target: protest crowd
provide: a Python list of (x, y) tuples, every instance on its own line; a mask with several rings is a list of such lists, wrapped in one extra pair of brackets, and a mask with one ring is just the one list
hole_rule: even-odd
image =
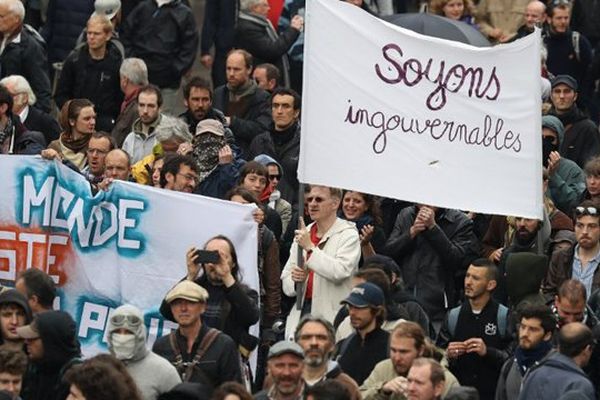
[[(0, 154), (37, 155), (82, 174), (93, 192), (108, 191), (118, 180), (256, 206), (253, 216), (258, 228), (257, 262), (260, 287), (254, 291), (242, 278), (235, 244), (222, 234), (171, 258), (188, 272), (164, 295), (159, 314), (179, 327), (149, 345), (144, 313), (132, 304), (119, 305), (110, 315), (105, 338), (109, 353), (83, 357), (74, 316), (54, 308), (58, 287), (47, 273), (34, 268), (19, 272), (14, 288), (6, 287), (0, 293), (0, 400), (270, 399), (275, 400), (590, 399), (600, 396), (600, 263), (600, 63), (600, 0), (579, 0), (430, 0), (423, 10), (470, 25), (494, 44), (513, 42), (541, 28), (543, 44), (541, 59), (542, 135), (544, 211), (541, 220), (440, 208), (298, 181), (300, 147), (305, 0), (206, 0), (203, 24), (197, 25), (188, 0), (0, 0)], [(406, 0), (346, 0), (374, 17), (404, 12), (416, 6)], [(211, 72), (209, 81), (194, 72), (195, 61)]]

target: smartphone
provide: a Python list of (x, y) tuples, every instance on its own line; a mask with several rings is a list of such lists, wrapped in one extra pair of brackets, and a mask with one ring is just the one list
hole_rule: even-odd
[(219, 255), (218, 251), (196, 250), (195, 255), (198, 257), (194, 260), (196, 264), (211, 263), (218, 263), (220, 259), (220, 255)]

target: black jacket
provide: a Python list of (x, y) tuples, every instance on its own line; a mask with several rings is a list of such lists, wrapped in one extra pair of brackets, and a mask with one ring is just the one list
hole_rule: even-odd
[(438, 336), (437, 345), (445, 350), (450, 342), (463, 341), (473, 338), (481, 338), (487, 346), (487, 354), (482, 357), (474, 353), (465, 354), (457, 358), (449, 358), (449, 368), (462, 385), (476, 387), (482, 400), (494, 399), (496, 385), (502, 366), (511, 354), (510, 345), (512, 337), (509, 328), (503, 335), (499, 332), (497, 318), (499, 304), (491, 299), (479, 314), (473, 314), (469, 301), (462, 304), (453, 336), (450, 332), (448, 326), (447, 316)]
[(479, 255), (478, 242), (473, 232), (472, 223), (465, 214), (457, 210), (439, 210), (436, 214), (436, 225), (432, 229), (422, 232), (413, 239), (410, 238), (410, 229), (417, 215), (417, 209), (413, 206), (404, 209), (399, 213), (393, 230), (384, 248), (381, 253), (392, 257), (402, 269), (402, 277), (408, 290), (414, 293), (425, 309), (432, 321), (442, 321), (447, 308), (452, 306), (456, 301), (454, 278), (459, 273), (474, 259)]
[(119, 113), (123, 96), (120, 86), (120, 78), (119, 71), (123, 58), (123, 54), (113, 42), (108, 41), (105, 56), (102, 60), (95, 60), (90, 57), (88, 44), (84, 44), (70, 53), (64, 63), (62, 72), (56, 88), (55, 100), (59, 110), (67, 100), (77, 98), (86, 98), (94, 103), (97, 116), (97, 130), (104, 130), (110, 132)]
[[(229, 288), (222, 286), (216, 286), (210, 283), (204, 275), (194, 281), (207, 290), (209, 294), (209, 299), (207, 303), (207, 311), (203, 316), (203, 321), (206, 325), (220, 330), (232, 338), (236, 344), (245, 346), (249, 348), (256, 344), (248, 332), (249, 328), (259, 321), (258, 296), (256, 291), (238, 282)], [(172, 321), (175, 321), (168, 304), (163, 300), (160, 309), (161, 314), (166, 318)], [(219, 308), (218, 317), (212, 317), (210, 309), (215, 306)]]
[(44, 348), (44, 354), (42, 359), (31, 362), (25, 375), (22, 393), (23, 400), (64, 400), (69, 392), (69, 384), (63, 380), (64, 373), (73, 365), (79, 362), (81, 356), (80, 345), (77, 339), (76, 323), (68, 313), (60, 311), (48, 311), (36, 315), (35, 319)]
[(58, 139), (61, 131), (61, 129), (57, 121), (50, 115), (42, 111), (35, 107), (29, 107), (28, 115), (23, 124), (29, 131), (35, 131), (43, 133), (45, 140), (48, 144), (54, 140)]
[(564, 139), (561, 144), (559, 151), (562, 157), (568, 158), (576, 163), (583, 170), (586, 162), (591, 158), (600, 153), (600, 136), (597, 126), (574, 104), (572, 108), (568, 113), (558, 115), (553, 107), (548, 113), (559, 118), (565, 127)]
[(44, 38), (48, 46), (48, 63), (63, 62), (75, 46), (76, 41), (94, 10), (94, 0), (49, 0), (47, 10), (47, 15), (46, 22), (41, 30), (41, 34)]
[(239, 0), (207, 0), (205, 8), (204, 22), (202, 27), (201, 42), (201, 55), (209, 54), (212, 46), (214, 45), (216, 51), (229, 51), (233, 46), (234, 42), (235, 28), (239, 7)]
[(289, 27), (280, 34), (277, 34), (268, 20), (261, 16), (251, 13), (243, 12), (239, 14), (235, 35), (235, 47), (246, 50), (253, 55), (254, 65), (258, 65), (264, 63), (270, 63), (275, 65), (279, 69), (282, 78), (281, 83), (289, 88), (289, 62), (287, 58), (287, 53), (300, 34), (299, 30)]
[[(236, 381), (241, 382), (240, 362), (236, 345), (232, 339), (224, 333), (220, 332), (202, 357), (198, 365), (204, 373), (208, 381), (194, 380), (197, 383), (202, 383), (211, 386), (213, 389), (228, 381)], [(191, 354), (187, 352), (187, 340), (177, 328), (175, 333), (183, 362), (191, 362), (196, 354), (199, 345), (209, 329), (205, 324), (202, 324), (200, 331), (193, 345)], [(175, 363), (176, 354), (171, 344), (169, 335), (157, 339), (153, 346), (152, 351), (172, 363)]]
[(198, 47), (198, 33), (194, 17), (191, 10), (179, 0), (175, 0), (159, 8), (155, 0), (147, 0), (139, 4), (130, 14), (123, 25), (121, 38), (126, 50), (127, 57), (138, 57), (144, 60), (147, 66), (149, 81), (161, 88), (178, 88), (183, 74), (191, 68), (196, 56)]
[[(257, 88), (256, 92), (248, 100), (249, 104), (246, 112), (243, 118), (231, 117), (230, 127), (236, 139), (236, 143), (241, 147), (243, 158), (247, 159), (248, 148), (253, 139), (260, 134), (267, 131), (269, 126), (272, 121), (269, 98), (269, 94), (264, 90)], [(215, 89), (213, 100), (213, 107), (226, 113), (229, 101), (229, 90), (225, 84)]]
[(279, 132), (274, 133), (272, 127), (270, 132), (266, 132), (259, 135), (252, 141), (249, 151), (249, 160), (260, 154), (266, 154), (275, 159), (283, 167), (283, 174), (277, 188), (281, 193), (281, 197), (297, 208), (299, 184), (297, 174), (300, 145), (300, 123), (295, 123), (290, 129), (290, 139), (279, 144), (274, 141), (274, 137), (278, 139)]
[(28, 27), (24, 26), (20, 33), (20, 42), (16, 43), (12, 42), (7, 45), (0, 59), (0, 79), (12, 75), (21, 75), (28, 81), (37, 98), (36, 106), (46, 112), (50, 112), (51, 102), (51, 87), (47, 67), (46, 52), (43, 46), (43, 40), (39, 34)]
[(364, 341), (360, 335), (356, 332), (345, 339), (340, 345), (340, 355), (338, 362), (342, 370), (356, 381), (359, 387), (371, 373), (376, 364), (390, 357), (388, 348), (390, 333), (378, 327), (373, 331), (367, 334)]

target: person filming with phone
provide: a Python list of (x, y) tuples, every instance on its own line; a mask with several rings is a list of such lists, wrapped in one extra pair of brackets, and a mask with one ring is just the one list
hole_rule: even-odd
[(234, 245), (229, 238), (220, 235), (209, 239), (202, 250), (193, 247), (189, 249), (186, 255), (187, 273), (186, 279), (192, 281), (206, 289), (208, 293), (208, 298), (206, 302), (206, 310), (202, 317), (203, 322), (209, 327), (219, 329), (231, 337), (239, 347), (241, 356), (245, 359), (258, 344), (258, 339), (249, 334), (249, 328), (259, 321), (258, 296), (257, 292), (244, 284), (240, 281), (238, 260)]

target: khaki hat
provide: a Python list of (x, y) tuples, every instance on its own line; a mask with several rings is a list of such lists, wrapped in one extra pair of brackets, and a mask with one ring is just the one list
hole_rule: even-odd
[(201, 121), (197, 124), (196, 129), (195, 135), (199, 135), (205, 133), (212, 133), (218, 136), (225, 136), (225, 131), (222, 123), (214, 119), (206, 119)]
[(40, 337), (39, 330), (38, 332), (36, 321), (35, 323), (35, 319), (31, 324), (20, 327), (17, 328), (16, 331), (19, 336), (20, 337), (24, 339), (36, 339)]
[(185, 280), (180, 282), (169, 291), (166, 296), (165, 301), (170, 304), (173, 301), (177, 299), (183, 299), (188, 300), (194, 302), (206, 302), (209, 296), (207, 291), (201, 286), (189, 280)]

